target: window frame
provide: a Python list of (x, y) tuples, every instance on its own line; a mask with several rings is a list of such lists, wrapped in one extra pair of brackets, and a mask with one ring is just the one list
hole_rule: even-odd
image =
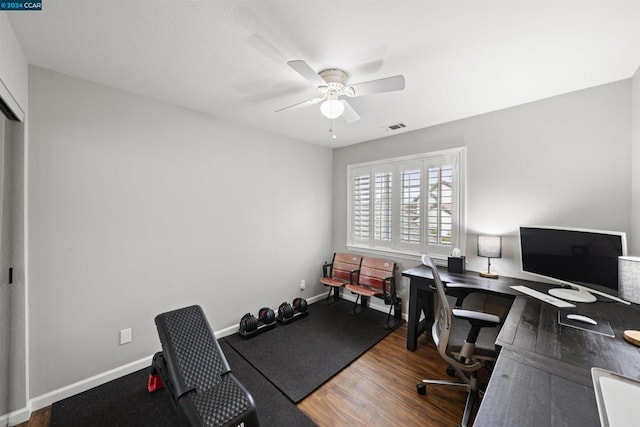
[[(435, 259), (446, 259), (455, 247), (460, 249), (464, 255), (466, 250), (466, 146), (449, 149), (379, 160), (370, 162), (347, 165), (347, 226), (346, 247), (351, 250), (386, 256), (387, 255), (415, 260), (425, 253), (430, 253)], [(445, 166), (448, 162), (453, 166), (453, 177), (452, 242), (451, 246), (441, 246), (429, 244), (427, 226), (427, 200), (429, 168), (434, 165)], [(420, 219), (421, 239), (420, 243), (401, 242), (401, 208), (403, 172), (420, 168)], [(392, 183), (391, 240), (387, 242), (374, 239), (374, 230), (375, 222), (373, 205), (375, 205), (375, 177), (378, 173), (392, 171)], [(356, 176), (365, 176), (369, 175), (369, 239), (355, 239), (353, 234), (354, 224), (354, 180)]]

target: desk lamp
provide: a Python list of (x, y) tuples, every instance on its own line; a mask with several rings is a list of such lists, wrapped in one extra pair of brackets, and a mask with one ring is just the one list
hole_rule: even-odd
[(478, 235), (478, 257), (488, 257), (488, 268), (486, 272), (479, 272), (480, 276), (488, 278), (492, 278), (496, 279), (499, 277), (498, 274), (492, 273), (490, 271), (490, 262), (491, 258), (501, 258), (501, 236)]

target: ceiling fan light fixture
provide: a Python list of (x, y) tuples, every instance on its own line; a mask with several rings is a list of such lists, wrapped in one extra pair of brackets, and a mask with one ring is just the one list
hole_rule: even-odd
[(337, 99), (333, 98), (329, 98), (320, 105), (320, 109), (322, 114), (329, 119), (333, 119), (338, 117), (344, 112), (345, 106)]

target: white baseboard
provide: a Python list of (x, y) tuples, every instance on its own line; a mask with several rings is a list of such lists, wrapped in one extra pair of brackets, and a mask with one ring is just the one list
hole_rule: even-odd
[(37, 397), (30, 400), (30, 410), (35, 411), (59, 401), (85, 391), (113, 380), (150, 366), (153, 355), (138, 360), (91, 377), (52, 391)]
[(218, 331), (214, 331), (214, 334), (217, 340), (218, 339), (231, 335), (238, 332), (239, 328), (239, 326), (237, 325), (233, 325)]
[[(30, 400), (27, 408), (22, 408), (9, 414), (0, 415), (0, 425), (5, 424), (14, 425), (27, 421), (30, 417), (32, 412), (41, 409), (59, 401), (83, 392), (113, 380), (145, 368), (150, 366), (153, 355), (151, 355), (99, 374), (41, 395)], [(238, 325), (233, 325), (215, 332), (216, 338), (220, 338), (234, 334), (238, 331)], [(386, 313), (388, 312), (389, 306), (375, 304), (370, 301), (369, 308)], [(307, 303), (311, 304), (327, 297), (327, 293), (323, 293), (307, 299)], [(355, 303), (355, 296), (347, 294), (343, 294), (341, 298)], [(407, 319), (404, 313), (403, 318)]]
[(12, 412), (8, 414), (2, 415), (0, 417), (0, 425), (4, 426), (5, 425), (16, 425), (24, 422), (29, 420), (31, 412), (28, 408), (22, 408)]
[(4, 415), (0, 415), (0, 426), (8, 420), (8, 425), (15, 425), (29, 420), (33, 412), (53, 404), (54, 403), (83, 392), (113, 380), (145, 368), (150, 366), (153, 355), (151, 355), (127, 364), (60, 388), (29, 400), (26, 408), (22, 408), (9, 414)]
[(326, 293), (323, 293), (307, 299), (308, 304), (311, 304), (323, 299), (325, 299), (327, 295)]

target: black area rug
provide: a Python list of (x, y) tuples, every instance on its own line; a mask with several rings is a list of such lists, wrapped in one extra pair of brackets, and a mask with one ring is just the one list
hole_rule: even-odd
[[(327, 306), (321, 302), (309, 305), (309, 316), (295, 321), (287, 325), (278, 324), (276, 328), (247, 339), (235, 334), (224, 339), (294, 403), (299, 402), (386, 336), (393, 330), (386, 329), (386, 314), (372, 309), (366, 309), (356, 316), (352, 312), (353, 303), (339, 299), (336, 303)], [(403, 323), (397, 320), (396, 327)]]
[(292, 426), (296, 427), (311, 426), (315, 425), (311, 420), (292, 403), (276, 388), (254, 368), (239, 354), (230, 346), (226, 343), (224, 339), (220, 339), (219, 342), (235, 376), (244, 385), (254, 398), (259, 421), (261, 426)]
[[(51, 411), (50, 427), (63, 426), (179, 426), (179, 421), (168, 393), (165, 389), (149, 394), (146, 388), (149, 370), (143, 369), (69, 398), (53, 404)], [(260, 425), (265, 426), (314, 426), (313, 422), (292, 403), (223, 340), (218, 340), (234, 374), (252, 395), (255, 401)]]
[(51, 410), (50, 426), (135, 426), (179, 426), (178, 419), (168, 393), (164, 390), (150, 394), (146, 391), (149, 369), (143, 369), (53, 404)]

